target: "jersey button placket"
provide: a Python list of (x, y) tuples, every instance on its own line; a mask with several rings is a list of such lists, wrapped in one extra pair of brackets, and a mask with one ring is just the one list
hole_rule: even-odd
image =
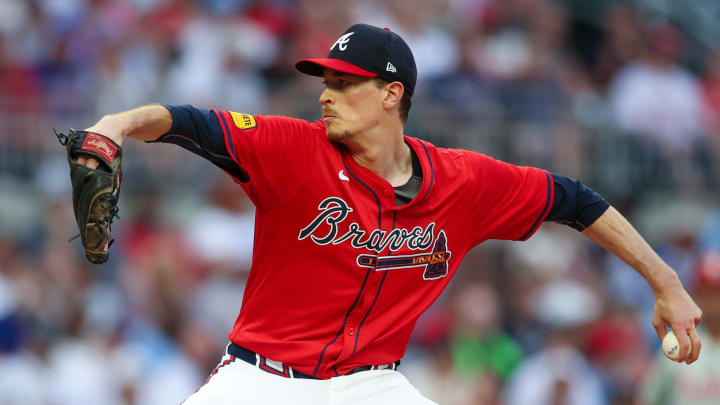
[[(349, 358), (356, 348), (355, 343), (358, 331), (358, 327), (364, 315), (368, 308), (368, 296), (370, 288), (370, 281), (364, 288), (363, 296), (358, 303), (357, 307), (354, 309), (349, 317), (344, 330), (343, 348), (339, 358), (341, 361)], [(372, 277), (373, 270), (370, 277)]]

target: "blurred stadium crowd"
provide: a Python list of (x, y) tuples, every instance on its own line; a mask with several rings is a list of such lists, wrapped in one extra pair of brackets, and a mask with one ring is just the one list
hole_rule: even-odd
[[(252, 256), (253, 208), (241, 190), (213, 166), (173, 146), (127, 143), (120, 215), (110, 263), (90, 268), (77, 242), (66, 243), (75, 232), (64, 153), (51, 129), (85, 128), (104, 115), (152, 102), (213, 107), (255, 114), (280, 114), (318, 120), (320, 80), (296, 74), (292, 65), (299, 57), (322, 57), (341, 32), (354, 21), (390, 27), (405, 38), (415, 53), (420, 78), (406, 132), (443, 146), (474, 149), (514, 163), (538, 166), (583, 180), (628, 215), (689, 288), (696, 290), (699, 271), (720, 273), (720, 217), (718, 187), (720, 156), (720, 54), (710, 46), (720, 44), (720, 4), (710, 1), (380, 0), (0, 0), (0, 405), (177, 404), (199, 386), (218, 361), (240, 304)], [(444, 296), (420, 321), (401, 369), (427, 396), (444, 405), (720, 404), (720, 368), (712, 376), (705, 372), (680, 402), (672, 402), (673, 364), (657, 356), (658, 342), (650, 323), (654, 299), (641, 277), (567, 227), (547, 223), (528, 243), (490, 242), (471, 252)], [(703, 356), (720, 356), (720, 336), (704, 335)], [(720, 302), (702, 307), (708, 323), (717, 329)]]

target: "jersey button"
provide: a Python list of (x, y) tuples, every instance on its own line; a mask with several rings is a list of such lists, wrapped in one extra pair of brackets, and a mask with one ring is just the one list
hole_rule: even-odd
[(354, 334), (354, 328), (351, 327), (347, 329), (347, 331), (348, 335), (353, 336)]

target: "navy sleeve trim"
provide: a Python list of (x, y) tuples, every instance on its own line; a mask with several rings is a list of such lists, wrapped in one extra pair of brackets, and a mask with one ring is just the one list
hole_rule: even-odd
[(547, 182), (547, 195), (545, 205), (541, 213), (530, 228), (519, 240), (527, 240), (532, 233), (536, 230), (539, 224), (548, 214), (548, 210), (553, 199), (553, 183), (550, 178), (549, 172), (544, 172), (546, 176)]
[(169, 143), (177, 145), (206, 159), (225, 171), (233, 177), (245, 183), (250, 179), (247, 173), (228, 153), (225, 141), (225, 135), (215, 114), (209, 110), (198, 109), (190, 105), (180, 105), (178, 106), (164, 106), (172, 115), (172, 124), (170, 130), (153, 142)]
[(584, 230), (591, 225), (608, 209), (610, 205), (605, 199), (588, 187), (583, 184), (578, 180), (559, 175), (553, 173), (552, 175), (555, 186), (555, 197), (552, 208), (546, 220), (561, 223), (580, 231)]

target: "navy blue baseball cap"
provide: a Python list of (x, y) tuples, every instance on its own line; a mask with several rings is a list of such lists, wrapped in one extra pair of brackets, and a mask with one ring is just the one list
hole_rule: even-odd
[(388, 28), (381, 28), (365, 24), (355, 24), (346, 30), (331, 47), (327, 58), (315, 59), (301, 59), (295, 63), (296, 69), (305, 74), (322, 77), (324, 68), (330, 69), (345, 73), (368, 77), (379, 77), (390, 82), (397, 81), (401, 82), (409, 96), (413, 94), (417, 78), (417, 72), (414, 57), (409, 47), (401, 37)]

